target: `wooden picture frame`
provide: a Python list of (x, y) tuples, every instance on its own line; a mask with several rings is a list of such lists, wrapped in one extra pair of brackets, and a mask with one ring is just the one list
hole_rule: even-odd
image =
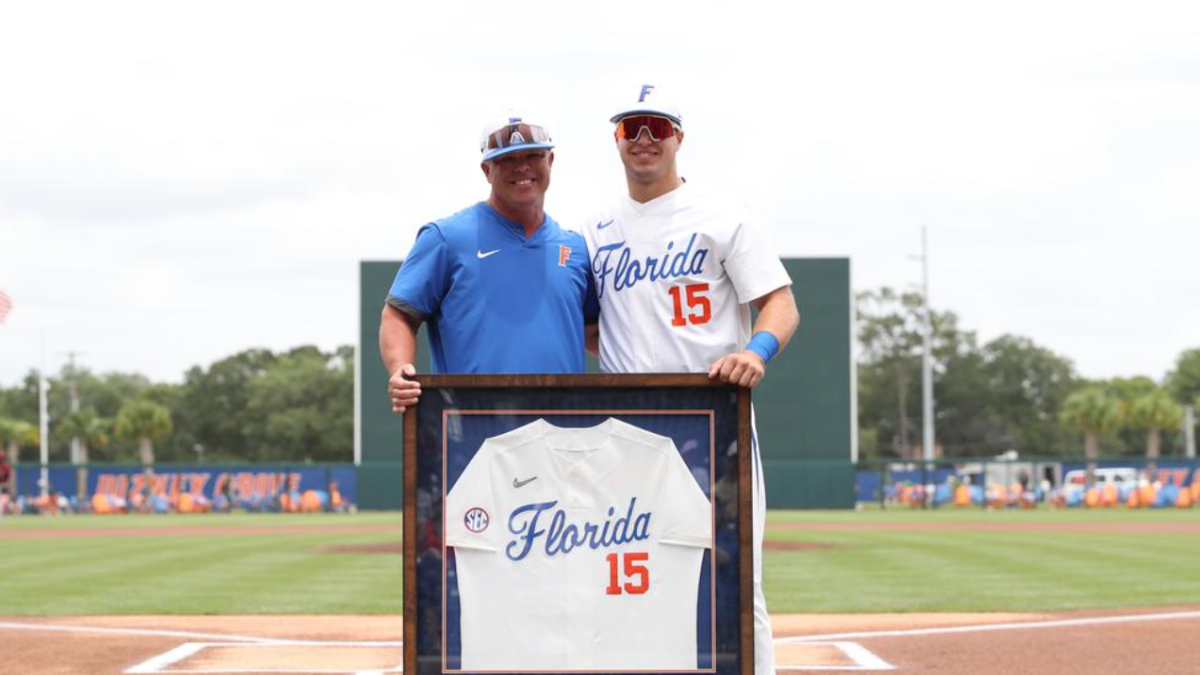
[[(424, 375), (417, 378), (422, 387), (421, 402), (407, 410), (404, 417), (403, 485), (404, 493), (404, 671), (412, 675), (460, 675), (467, 672), (544, 673), (601, 672), (596, 670), (463, 669), (456, 661), (454, 627), (447, 624), (447, 617), (458, 610), (447, 601), (456, 583), (449, 571), (454, 553), (445, 544), (445, 501), (455, 469), (446, 462), (470, 463), (466, 454), (479, 451), (475, 439), (528, 424), (528, 420), (566, 420), (565, 427), (587, 427), (602, 415), (649, 430), (708, 427), (708, 495), (712, 507), (713, 543), (704, 564), (712, 583), (711, 634), (707, 655), (698, 647), (697, 669), (605, 668), (603, 672), (638, 673), (705, 673), (713, 675), (754, 675), (753, 611), (752, 482), (750, 393), (748, 389), (713, 382), (705, 375), (671, 374), (599, 375)], [(698, 593), (697, 644), (703, 646), (707, 624), (703, 623), (704, 576)], [(703, 463), (695, 439), (688, 443), (691, 461)], [(690, 467), (703, 490), (703, 466)], [(457, 432), (446, 433), (452, 421)], [(432, 571), (441, 566), (440, 580)], [(463, 424), (472, 429), (464, 436)]]

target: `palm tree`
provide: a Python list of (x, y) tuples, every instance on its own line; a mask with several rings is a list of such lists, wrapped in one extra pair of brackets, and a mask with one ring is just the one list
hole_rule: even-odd
[(1064, 426), (1084, 434), (1084, 454), (1088, 461), (1087, 468), (1087, 482), (1090, 487), (1093, 482), (1095, 463), (1099, 455), (1098, 436), (1103, 433), (1110, 433), (1119, 428), (1122, 420), (1120, 402), (1099, 385), (1091, 385), (1070, 395), (1064, 400), (1060, 421)]
[(8, 459), (12, 468), (12, 474), (9, 480), (13, 489), (10, 493), (14, 498), (17, 481), (17, 466), (19, 462), (20, 448), (36, 446), (40, 441), (40, 435), (37, 427), (23, 421), (0, 418), (0, 446), (6, 447)]
[(174, 430), (169, 409), (152, 401), (133, 401), (123, 405), (118, 413), (114, 427), (115, 435), (124, 440), (138, 442), (140, 458), (143, 466), (148, 472), (153, 470), (154, 461), (154, 452), (153, 443), (162, 441)]
[(1152, 475), (1156, 467), (1155, 461), (1161, 455), (1161, 430), (1176, 428), (1181, 425), (1183, 417), (1182, 407), (1172, 399), (1168, 392), (1162, 388), (1156, 389), (1134, 400), (1129, 407), (1129, 421), (1133, 428), (1145, 430), (1149, 433), (1146, 450), (1148, 463), (1147, 472)]
[(77, 494), (81, 500), (87, 495), (87, 485), (89, 454), (89, 447), (101, 448), (107, 445), (109, 438), (110, 422), (98, 417), (93, 409), (89, 408), (71, 413), (62, 420), (61, 427), (65, 433), (78, 441), (79, 445), (79, 451), (77, 473)]

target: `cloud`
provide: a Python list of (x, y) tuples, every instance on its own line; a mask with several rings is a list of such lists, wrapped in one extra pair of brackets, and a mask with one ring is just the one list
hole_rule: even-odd
[(1199, 332), (1184, 303), (1200, 294), (1194, 268), (1200, 206), (1194, 187), (1200, 177), (1200, 50), (1193, 33), (1200, 11), (1186, 3), (1145, 2), (1133, 13), (1124, 3), (1038, 2), (989, 7), (957, 2), (800, 4), (785, 11), (770, 3), (674, 2), (585, 6), (533, 1), (512, 12), (480, 1), (448, 4), (219, 2), (192, 5), (133, 2), (6, 5), (0, 18), (0, 284), (17, 304), (0, 334), (0, 383), (12, 383), (37, 362), (39, 332), (45, 327), (51, 352), (79, 348), (93, 368), (144, 372), (156, 379), (178, 379), (186, 368), (251, 346), (336, 345), (357, 339), (357, 260), (402, 258), (420, 225), (487, 196), (478, 167), (479, 124), (500, 109), (521, 106), (543, 115), (558, 145), (548, 211), (570, 227), (625, 188), (607, 117), (642, 82), (670, 84), (683, 101), (688, 132), (680, 168), (699, 187), (738, 194), (752, 205), (782, 254), (793, 256), (851, 255), (856, 287), (903, 286), (920, 278), (907, 254), (917, 250), (920, 225), (930, 227), (934, 305), (956, 311), (986, 339), (1008, 331), (1025, 334), (1073, 358), (1086, 375), (1162, 374)]

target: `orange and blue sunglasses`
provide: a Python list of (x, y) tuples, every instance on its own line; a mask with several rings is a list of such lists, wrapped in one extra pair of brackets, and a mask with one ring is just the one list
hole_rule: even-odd
[(648, 132), (652, 141), (659, 142), (675, 135), (680, 129), (673, 121), (665, 117), (649, 115), (635, 115), (620, 119), (617, 123), (615, 134), (617, 139), (626, 139), (632, 142), (637, 140), (644, 128)]

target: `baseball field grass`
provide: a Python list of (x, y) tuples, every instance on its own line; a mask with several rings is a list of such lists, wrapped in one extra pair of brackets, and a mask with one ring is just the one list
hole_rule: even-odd
[[(1200, 604), (1200, 511), (987, 511), (958, 511), (771, 512), (764, 563), (768, 604), (773, 613), (826, 612), (1053, 611), (1073, 609)], [(399, 513), (346, 515), (243, 515), (5, 518), (0, 524), (0, 616), (156, 614), (398, 614), (402, 611)]]
[(771, 612), (867, 613), (1007, 611), (1014, 612), (1200, 604), (1200, 511), (1084, 510), (985, 511), (981, 509), (921, 511), (901, 510), (850, 512), (772, 512), (768, 540), (775, 549), (765, 555), (765, 591)]
[(398, 513), (345, 515), (207, 515), (35, 517), (5, 518), (0, 527), (0, 615), (233, 614), (396, 614), (402, 612), (401, 556), (385, 548), (400, 542), (401, 519)]

